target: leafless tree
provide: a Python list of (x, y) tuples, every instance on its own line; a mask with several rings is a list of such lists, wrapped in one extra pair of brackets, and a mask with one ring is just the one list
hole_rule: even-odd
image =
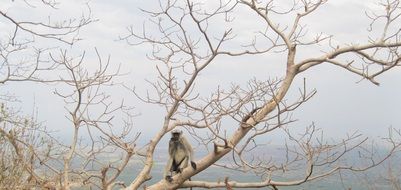
[[(75, 187), (102, 189), (124, 188), (129, 189), (172, 189), (192, 187), (211, 188), (265, 188), (278, 189), (283, 186), (294, 186), (346, 171), (361, 172), (382, 164), (399, 150), (401, 144), (399, 131), (390, 129), (389, 137), (382, 139), (389, 145), (385, 154), (377, 154), (367, 138), (357, 133), (350, 134), (339, 141), (326, 140), (321, 129), (312, 124), (300, 135), (293, 132), (289, 126), (296, 121), (291, 113), (314, 96), (316, 91), (307, 87), (305, 79), (297, 99), (287, 97), (294, 80), (301, 73), (315, 66), (329, 64), (345, 69), (376, 85), (378, 76), (400, 65), (401, 30), (400, 25), (401, 6), (399, 0), (389, 0), (378, 3), (382, 11), (365, 13), (369, 20), (366, 43), (336, 42), (336, 36), (309, 32), (304, 22), (306, 18), (325, 6), (327, 0), (274, 1), (234, 0), (220, 1), (160, 0), (158, 10), (142, 10), (151, 17), (149, 25), (145, 24), (142, 33), (130, 28), (128, 35), (120, 38), (130, 44), (144, 46), (149, 45), (154, 49), (148, 57), (157, 62), (158, 80), (149, 83), (155, 92), (144, 96), (132, 89), (133, 94), (144, 102), (162, 106), (165, 110), (163, 125), (144, 147), (138, 147), (137, 143), (140, 133), (132, 132), (134, 112), (122, 101), (117, 103), (107, 92), (117, 86), (114, 79), (120, 75), (119, 67), (111, 67), (110, 58), (102, 56), (97, 49), (79, 53), (67, 51), (62, 45), (72, 45), (79, 40), (79, 30), (95, 20), (91, 18), (90, 10), (80, 18), (56, 22), (21, 21), (0, 8), (0, 18), (6, 21), (11, 29), (8, 37), (0, 40), (0, 85), (20, 81), (28, 81), (55, 85), (53, 93), (63, 101), (69, 123), (64, 130), (71, 130), (70, 142), (61, 142), (55, 135), (36, 120), (36, 112), (30, 116), (19, 112), (7, 105), (16, 98), (7, 94), (0, 94), (0, 171), (0, 188), (26, 189), (31, 188), (56, 189), (71, 189)], [(265, 58), (278, 53), (283, 59), (275, 64), (284, 64), (283, 76), (271, 78), (267, 80), (251, 79), (246, 86), (217, 87), (211, 94), (205, 94), (195, 85), (206, 68), (224, 58), (248, 56), (261, 56)], [(156, 147), (161, 146), (161, 139), (175, 128), (183, 128), (209, 152), (197, 161), (197, 169), (187, 168), (173, 178), (171, 183), (163, 179), (154, 184), (148, 184), (154, 164)], [(235, 171), (251, 172), (261, 180), (257, 182), (235, 181), (226, 176), (224, 180), (208, 181), (187, 180), (213, 165)], [(242, 28), (237, 26), (235, 20), (245, 14), (253, 15), (255, 21), (261, 24), (247, 43), (241, 37)], [(280, 159), (269, 153), (267, 147), (258, 142), (280, 130), (285, 136)], [(128, 184), (121, 179), (121, 173), (127, 170), (129, 162), (138, 159), (143, 161), (143, 168)], [(58, 2), (51, 0), (36, 1), (15, 1), (33, 9), (37, 6), (44, 6), (50, 9), (57, 9)], [(49, 48), (38, 46), (38, 40), (48, 40), (61, 45)], [(306, 55), (299, 53), (305, 48), (317, 50), (315, 54)], [(30, 55), (27, 50), (35, 53), (27, 59), (16, 59), (16, 57)], [(97, 59), (87, 59), (88, 54), (93, 54)]]
[[(95, 52), (98, 57), (97, 68), (93, 68), (94, 62), (91, 69), (85, 66), (85, 52), (78, 56), (69, 55), (66, 50), (61, 50), (56, 54), (50, 54), (52, 62), (57, 66), (60, 79), (51, 81), (57, 84), (54, 93), (64, 101), (63, 107), (68, 111), (66, 117), (71, 123), (61, 130), (66, 131), (72, 130), (71, 141), (63, 142), (56, 138), (56, 133), (49, 131), (37, 124), (36, 120), (21, 116), (2, 106), (1, 122), (3, 126), (0, 129), (3, 150), (1, 166), (4, 170), (2, 174), (7, 175), (12, 172), (8, 177), (1, 178), (3, 187), (12, 187), (5, 183), (11, 181), (16, 184), (15, 189), (37, 188), (54, 189), (70, 189), (74, 187), (96, 187), (100, 189), (109, 189), (124, 184), (117, 179), (133, 156), (144, 156), (136, 152), (135, 142), (139, 135), (131, 136), (132, 120), (131, 108), (125, 106), (123, 102), (115, 105), (104, 88), (113, 87), (112, 79), (119, 74), (118, 68), (113, 72), (108, 71), (109, 59), (103, 60), (96, 49)], [(113, 125), (113, 120), (115, 116), (120, 116), (123, 125), (117, 129)], [(16, 164), (12, 166), (6, 163), (11, 160), (15, 160)], [(14, 176), (19, 179), (13, 180)]]
[[(55, 160), (62, 160), (62, 169), (55, 170), (59, 183), (58, 187), (62, 189), (69, 189), (74, 186), (86, 186), (97, 187), (101, 189), (111, 189), (116, 186), (125, 184), (117, 179), (125, 168), (132, 157), (137, 156), (143, 157), (136, 147), (135, 143), (139, 136), (138, 132), (133, 138), (131, 132), (133, 115), (130, 108), (126, 106), (123, 101), (119, 104), (115, 104), (111, 99), (104, 88), (108, 87), (113, 87), (112, 79), (120, 74), (118, 68), (113, 72), (109, 72), (109, 57), (105, 62), (96, 49), (96, 54), (98, 57), (98, 68), (94, 69), (87, 69), (84, 65), (85, 61), (85, 53), (75, 58), (71, 58), (65, 51), (60, 53), (58, 58), (51, 56), (54, 63), (64, 66), (69, 78), (64, 78), (60, 81), (66, 85), (55, 91), (56, 94), (64, 100), (73, 131), (70, 144), (62, 149), (60, 157)], [(117, 128), (113, 124), (113, 118), (119, 115), (124, 115), (122, 126)], [(81, 140), (79, 139), (88, 135), (90, 140)], [(79, 166), (73, 166), (75, 161)]]
[[(32, 164), (34, 160), (34, 150), (46, 152), (50, 147), (50, 141), (44, 141), (39, 138), (41, 136), (45, 136), (43, 129), (34, 119), (27, 116), (22, 116), (16, 111), (6, 106), (3, 102), (1, 105), (1, 121), (2, 126), (0, 130), (1, 159), (0, 164), (1, 171), (0, 180), (0, 188), (21, 189), (25, 189), (31, 187), (27, 184), (33, 180), (37, 179), (37, 177), (34, 173)], [(47, 147), (45, 148), (39, 148), (41, 147)]]
[[(0, 87), (9, 83), (27, 81), (35, 83), (51, 84), (56, 86), (54, 93), (64, 100), (66, 109), (70, 115), (65, 116), (71, 121), (72, 136), (70, 142), (63, 142), (57, 139), (55, 133), (46, 129), (41, 123), (36, 120), (36, 111), (31, 117), (12, 108), (12, 102), (19, 101), (17, 97), (2, 91), (0, 95), (1, 106), (0, 113), (0, 143), (1, 148), (0, 175), (0, 189), (29, 189), (33, 188), (50, 189), (69, 189), (74, 186), (96, 186), (103, 189), (110, 189), (121, 182), (115, 181), (134, 153), (133, 142), (137, 139), (134, 137), (129, 140), (124, 139), (130, 130), (132, 120), (128, 119), (122, 124), (126, 126), (114, 131), (111, 121), (117, 111), (119, 115), (128, 114), (126, 118), (131, 118), (130, 109), (125, 107), (122, 103), (115, 105), (110, 101), (110, 97), (102, 91), (103, 87), (112, 85), (111, 79), (118, 75), (119, 69), (111, 69), (115, 72), (109, 72), (109, 59), (103, 60), (97, 50), (94, 51), (98, 59), (97, 68), (92, 68), (97, 64), (92, 62), (89, 68), (85, 62), (85, 52), (77, 56), (69, 55), (64, 47), (73, 45), (80, 40), (78, 33), (81, 29), (95, 20), (91, 17), (91, 11), (88, 4), (88, 11), (82, 13), (81, 17), (62, 20), (55, 20), (50, 17), (45, 21), (27, 20), (22, 20), (6, 10), (0, 9), (0, 20), (10, 34), (0, 37)], [(54, 10), (58, 8), (59, 3), (52, 0), (44, 0), (40, 1), (16, 1), (11, 3), (26, 7), (34, 11), (38, 8)], [(81, 134), (84, 129), (91, 138), (82, 143)], [(42, 48), (42, 41), (51, 41), (54, 46)], [(115, 155), (103, 161), (97, 157)]]
[[(34, 81), (43, 82), (44, 78), (40, 78), (40, 74), (46, 71), (55, 69), (55, 65), (48, 62), (47, 55), (51, 49), (57, 49), (57, 47), (64, 45), (71, 45), (80, 40), (78, 35), (80, 29), (94, 21), (91, 17), (89, 9), (88, 15), (83, 14), (80, 18), (67, 18), (64, 20), (54, 20), (50, 17), (47, 21), (25, 20), (19, 20), (18, 16), (7, 12), (7, 10), (0, 9), (0, 18), (2, 22), (6, 26), (3, 30), (9, 34), (2, 36), (0, 43), (0, 84), (13, 81)], [(45, 0), (41, 1), (17, 1), (12, 3), (18, 4), (22, 4), (29, 8), (34, 9), (40, 7), (44, 9), (57, 9), (58, 2), (51, 0), (49, 1)], [(52, 40), (56, 45), (59, 41), (59, 45), (43, 48), (39, 43), (44, 40)]]
[[(51, 49), (57, 49), (57, 45), (50, 47), (43, 48), (40, 44), (42, 41), (51, 40), (59, 42), (59, 46), (66, 45), (72, 45), (79, 40), (78, 35), (80, 29), (93, 21), (90, 15), (84, 15), (79, 18), (68, 18), (65, 20), (53, 20), (50, 16), (47, 21), (23, 20), (13, 13), (9, 13), (5, 6), (0, 7), (0, 21), (2, 24), (2, 35), (0, 38), (0, 88), (6, 84), (19, 81), (48, 82), (48, 78), (41, 77), (45, 72), (49, 73), (56, 69), (56, 65), (48, 62), (50, 57), (46, 57)], [(56, 141), (49, 135), (51, 134), (41, 123), (36, 120), (35, 110), (32, 115), (26, 115), (17, 109), (12, 108), (11, 104), (19, 100), (13, 94), (3, 90), (0, 94), (1, 112), (0, 120), (1, 158), (1, 168), (0, 189), (27, 189), (37, 185), (44, 187), (48, 186), (49, 181), (43, 171), (37, 171), (39, 165), (45, 165), (52, 152), (55, 148)], [(58, 3), (54, 1), (43, 0), (41, 1), (21, 1), (11, 2), (14, 4), (18, 4), (29, 9), (34, 9), (39, 7), (53, 9), (57, 9)]]
[[(126, 189), (138, 189), (151, 178), (150, 174), (153, 165), (155, 149), (163, 137), (173, 129), (183, 127), (207, 149), (214, 147), (209, 153), (197, 162), (198, 167), (195, 171), (189, 167), (174, 177), (172, 183), (162, 180), (152, 185), (146, 185), (145, 189), (172, 189), (188, 187), (217, 188), (257, 188), (266, 187), (277, 189), (282, 186), (293, 186), (344, 171), (364, 171), (381, 163), (398, 150), (400, 143), (395, 136), (387, 139), (391, 146), (388, 154), (379, 156), (372, 154), (372, 149), (366, 149), (367, 139), (357, 134), (349, 135), (339, 143), (327, 141), (314, 125), (310, 126), (301, 137), (292, 134), (288, 127), (294, 120), (290, 113), (311, 98), (316, 93), (304, 85), (300, 90), (299, 100), (289, 101), (286, 96), (296, 77), (301, 73), (317, 65), (330, 64), (340, 67), (378, 86), (376, 77), (400, 65), (401, 29), (399, 25), (401, 12), (400, 0), (390, 0), (378, 2), (382, 11), (366, 12), (367, 19), (371, 20), (366, 37), (366, 43), (338, 42), (335, 35), (315, 34), (309, 32), (304, 22), (306, 18), (325, 6), (327, 0), (274, 1), (252, 0), (232, 0), (215, 2), (166, 0), (160, 1), (158, 10), (143, 10), (151, 17), (149, 23), (145, 23), (141, 33), (133, 27), (129, 29), (130, 34), (120, 38), (133, 45), (151, 45), (153, 52), (148, 56), (152, 60), (158, 61), (157, 70), (159, 74), (158, 80), (150, 83), (156, 93), (144, 96), (132, 91), (145, 102), (163, 106), (166, 111), (163, 124), (158, 132), (146, 147), (146, 159), (144, 167)], [(247, 87), (237, 85), (227, 88), (218, 87), (216, 91), (210, 95), (203, 95), (195, 85), (201, 73), (221, 57), (234, 57), (264, 55), (266, 57), (275, 53), (282, 55), (282, 59), (278, 64), (286, 64), (283, 76), (263, 81), (255, 79), (250, 81)], [(259, 182), (244, 182), (232, 181), (227, 178), (223, 181), (188, 181), (189, 178), (213, 165), (240, 171), (251, 171), (262, 178)], [(283, 130), (287, 135), (286, 152), (286, 161), (280, 161), (267, 157), (262, 157), (256, 152), (264, 147), (256, 142), (262, 138), (268, 138), (272, 131)], [(252, 21), (262, 25), (249, 42), (244, 42), (234, 20), (243, 15), (254, 15)], [(347, 162), (346, 157), (353, 152), (359, 152), (361, 160), (358, 165)], [(318, 50), (315, 55), (297, 53), (306, 48)], [(222, 158), (231, 154), (231, 163), (218, 163)], [(291, 176), (287, 180), (276, 180), (274, 176)], [(199, 135), (201, 131), (208, 131), (206, 136)]]

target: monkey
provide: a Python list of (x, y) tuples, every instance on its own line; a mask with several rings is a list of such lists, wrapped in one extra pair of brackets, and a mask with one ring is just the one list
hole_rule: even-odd
[[(172, 174), (176, 174), (181, 173), (183, 169), (187, 167), (189, 162), (194, 170), (196, 170), (197, 166), (195, 162), (194, 161), (193, 155), (193, 151), (192, 147), (184, 136), (183, 137), (182, 131), (178, 130), (173, 130), (171, 133), (171, 138), (169, 142), (169, 149), (168, 147), (169, 158), (166, 165), (164, 173), (164, 177), (168, 182), (172, 182)], [(169, 175), (167, 174), (170, 173)]]

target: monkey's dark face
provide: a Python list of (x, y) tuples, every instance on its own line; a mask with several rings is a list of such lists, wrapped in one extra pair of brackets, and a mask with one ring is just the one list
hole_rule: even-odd
[(175, 132), (171, 133), (172, 135), (171, 140), (176, 141), (178, 141), (180, 137), (181, 133), (179, 132)]

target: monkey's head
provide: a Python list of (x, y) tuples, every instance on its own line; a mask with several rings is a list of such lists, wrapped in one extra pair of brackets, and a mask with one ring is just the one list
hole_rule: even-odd
[(176, 141), (178, 141), (179, 140), (182, 133), (182, 131), (180, 130), (173, 130), (171, 133), (171, 140)]

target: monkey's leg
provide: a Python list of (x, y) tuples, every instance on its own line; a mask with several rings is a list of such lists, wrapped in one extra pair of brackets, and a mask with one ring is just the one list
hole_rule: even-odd
[(188, 157), (187, 155), (186, 158), (185, 156), (178, 167), (178, 172), (181, 173), (185, 167), (186, 168), (188, 165), (188, 160), (189, 162)]

